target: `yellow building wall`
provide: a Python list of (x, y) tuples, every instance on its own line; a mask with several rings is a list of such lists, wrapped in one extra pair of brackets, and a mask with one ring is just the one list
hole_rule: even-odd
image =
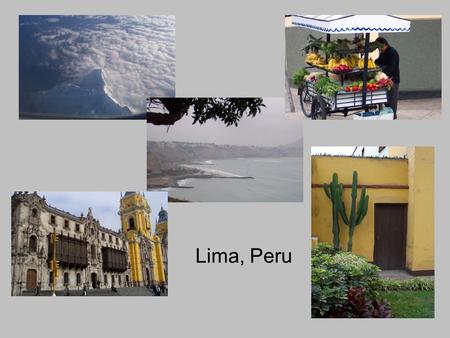
[[(320, 156), (313, 156), (311, 160), (312, 166), (312, 216), (312, 236), (318, 237), (318, 241), (332, 243), (332, 205), (322, 187), (323, 183), (330, 183), (334, 171), (338, 174), (339, 182), (345, 184), (351, 184), (354, 169), (358, 172), (358, 184), (365, 185), (385, 185), (408, 186), (408, 165), (407, 160), (399, 159), (363, 158)], [(367, 214), (361, 224), (357, 226), (353, 239), (353, 252), (366, 257), (369, 261), (373, 261), (374, 239), (374, 203), (408, 203), (408, 189), (370, 189), (366, 191), (369, 196), (369, 205)], [(348, 237), (348, 227), (340, 219), (340, 240), (342, 249), (346, 248)], [(344, 188), (343, 198), (348, 214), (351, 204), (351, 188)], [(358, 189), (358, 198), (362, 190)], [(321, 187), (314, 187), (317, 183)]]
[[(150, 225), (147, 221), (146, 216), (150, 211), (149, 205), (144, 197), (138, 193), (136, 194), (130, 195), (122, 198), (120, 204), (122, 227), (123, 231), (125, 232), (129, 231), (129, 218), (133, 217), (135, 221), (135, 226), (137, 231), (147, 238), (150, 238)], [(130, 211), (126, 210), (132, 207), (138, 207), (138, 209)]]
[(434, 270), (434, 170), (434, 147), (413, 147), (408, 149), (409, 173), (409, 196), (408, 219), (407, 242), (406, 263), (407, 269), (414, 271), (427, 270)]
[(129, 246), (129, 250), (131, 269), (131, 273), (132, 281), (135, 282), (140, 282), (144, 281), (143, 276), (141, 263), (140, 246), (135, 240), (135, 235), (133, 232), (128, 233)]
[(163, 261), (161, 246), (160, 240), (158, 236), (153, 234), (152, 238), (154, 243), (152, 253), (152, 259), (154, 263), (153, 268), (153, 276), (155, 281), (158, 282), (165, 282), (164, 264)]
[[(434, 147), (390, 147), (389, 152), (390, 156), (402, 156), (407, 155), (407, 159), (334, 157), (330, 156), (313, 156), (311, 160), (312, 168), (312, 201), (312, 236), (317, 237), (318, 241), (332, 243), (332, 205), (322, 188), (323, 183), (329, 183), (334, 172), (338, 173), (340, 183), (350, 185), (352, 181), (352, 174), (355, 169), (358, 173), (358, 184), (368, 186), (369, 204), (368, 212), (362, 223), (355, 230), (353, 242), (353, 252), (366, 257), (369, 261), (373, 261), (375, 221), (374, 216), (374, 207), (376, 203), (408, 203), (406, 263), (406, 269), (416, 272), (427, 270), (434, 270)], [(348, 236), (348, 226), (340, 220), (340, 240), (342, 249), (346, 248)], [(351, 188), (344, 188), (343, 198), (348, 214), (351, 203)], [(409, 189), (379, 188), (370, 188), (370, 185), (387, 186), (409, 186)], [(358, 199), (361, 191), (358, 188)]]

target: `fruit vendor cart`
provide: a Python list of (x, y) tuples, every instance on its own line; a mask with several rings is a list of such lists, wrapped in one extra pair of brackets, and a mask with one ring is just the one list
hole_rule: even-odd
[[(410, 21), (402, 18), (389, 15), (306, 15), (302, 16), (291, 16), (291, 22), (293, 26), (300, 27), (326, 34), (326, 40), (309, 35), (309, 42), (303, 50), (307, 53), (305, 63), (309, 65), (302, 70), (298, 93), (302, 110), (305, 116), (315, 119), (326, 119), (328, 115), (335, 114), (356, 114), (363, 115), (368, 112), (379, 112), (383, 104), (387, 104), (390, 79), (381, 76), (380, 70), (368, 54), (380, 46), (375, 42), (370, 42), (370, 33), (383, 33), (410, 32)], [(354, 40), (338, 39), (331, 41), (331, 34), (354, 34)], [(311, 68), (317, 72), (310, 73)], [(375, 74), (380, 77), (375, 80)]]

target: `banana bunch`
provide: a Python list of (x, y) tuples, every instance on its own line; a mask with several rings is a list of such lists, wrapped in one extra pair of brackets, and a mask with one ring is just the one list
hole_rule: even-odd
[(315, 65), (321, 66), (325, 66), (325, 59), (321, 56), (318, 54), (314, 52), (310, 52), (312, 53), (308, 53), (306, 56), (305, 62), (308, 63)]
[(318, 54), (314, 52), (309, 52), (311, 53), (307, 53), (306, 56), (305, 62), (309, 63), (313, 63), (318, 59), (320, 58), (319, 54)]
[(340, 60), (337, 58), (330, 58), (329, 62), (328, 63), (328, 69), (332, 69), (337, 66), (339, 65)]
[[(376, 66), (373, 60), (371, 59), (373, 58), (369, 58), (368, 62), (368, 66), (369, 70), (371, 68), (376, 68)], [(360, 58), (362, 59), (359, 59), (358, 64), (358, 68), (364, 68), (364, 58)]]
[(342, 58), (341, 60), (340, 58), (339, 65), (343, 65), (351, 67), (350, 63), (348, 58)]
[(359, 56), (356, 54), (351, 54), (351, 55), (347, 57), (348, 62), (350, 67), (354, 68), (357, 67), (358, 67), (359, 61)]

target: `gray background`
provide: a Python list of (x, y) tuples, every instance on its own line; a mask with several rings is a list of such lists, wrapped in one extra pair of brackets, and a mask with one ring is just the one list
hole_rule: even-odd
[[(420, 337), (438, 334), (448, 327), (450, 288), (449, 239), (450, 227), (444, 213), (449, 182), (449, 122), (444, 108), (442, 121), (305, 121), (304, 126), (304, 190), (305, 202), (301, 204), (169, 204), (170, 240), (170, 296), (166, 298), (10, 298), (10, 194), (15, 190), (62, 190), (121, 191), (145, 188), (145, 155), (146, 125), (136, 121), (18, 121), (18, 14), (175, 14), (177, 18), (177, 95), (182, 96), (284, 96), (284, 13), (341, 14), (348, 11), (357, 14), (382, 14), (386, 12), (410, 14), (443, 14), (443, 53), (448, 56), (448, 9), (443, 7), (443, 1), (409, 1), (398, 7), (401, 2), (379, 0), (372, 3), (357, 1), (321, 2), (283, 1), (228, 1), (100, 1), (30, 1), (2, 3), (1, 19), (2, 43), (1, 83), (2, 103), (0, 129), (1, 161), (0, 204), (1, 243), (0, 250), (0, 298), (3, 336), (119, 337), (142, 336), (176, 337), (183, 336), (208, 337), (297, 337), (302, 336), (364, 337), (397, 336)], [(310, 189), (309, 150), (311, 145), (436, 145), (436, 320), (311, 320), (309, 280)], [(289, 265), (206, 266), (194, 264), (196, 246), (203, 248), (238, 250), (245, 254), (251, 246), (293, 251), (294, 262)], [(443, 82), (443, 107), (447, 107), (447, 83)], [(444, 62), (443, 73), (449, 74)]]

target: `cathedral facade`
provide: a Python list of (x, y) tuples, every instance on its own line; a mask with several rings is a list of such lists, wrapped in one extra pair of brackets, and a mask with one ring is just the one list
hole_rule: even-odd
[[(137, 192), (127, 192), (121, 197), (118, 213), (121, 219), (121, 230), (115, 231), (102, 226), (98, 220), (94, 218), (93, 212), (90, 208), (86, 215), (77, 216), (49, 205), (44, 198), (35, 193), (19, 192), (12, 195), (11, 208), (11, 295), (21, 295), (32, 292), (39, 285), (40, 290), (51, 290), (53, 286), (57, 290), (69, 289), (122, 287), (145, 286), (152, 284), (167, 284), (167, 211), (162, 209), (159, 213), (161, 221), (156, 223), (156, 232), (152, 231), (150, 220), (150, 207), (144, 195)], [(56, 270), (51, 268), (53, 258), (58, 262)], [(52, 244), (52, 235), (58, 239)]]

